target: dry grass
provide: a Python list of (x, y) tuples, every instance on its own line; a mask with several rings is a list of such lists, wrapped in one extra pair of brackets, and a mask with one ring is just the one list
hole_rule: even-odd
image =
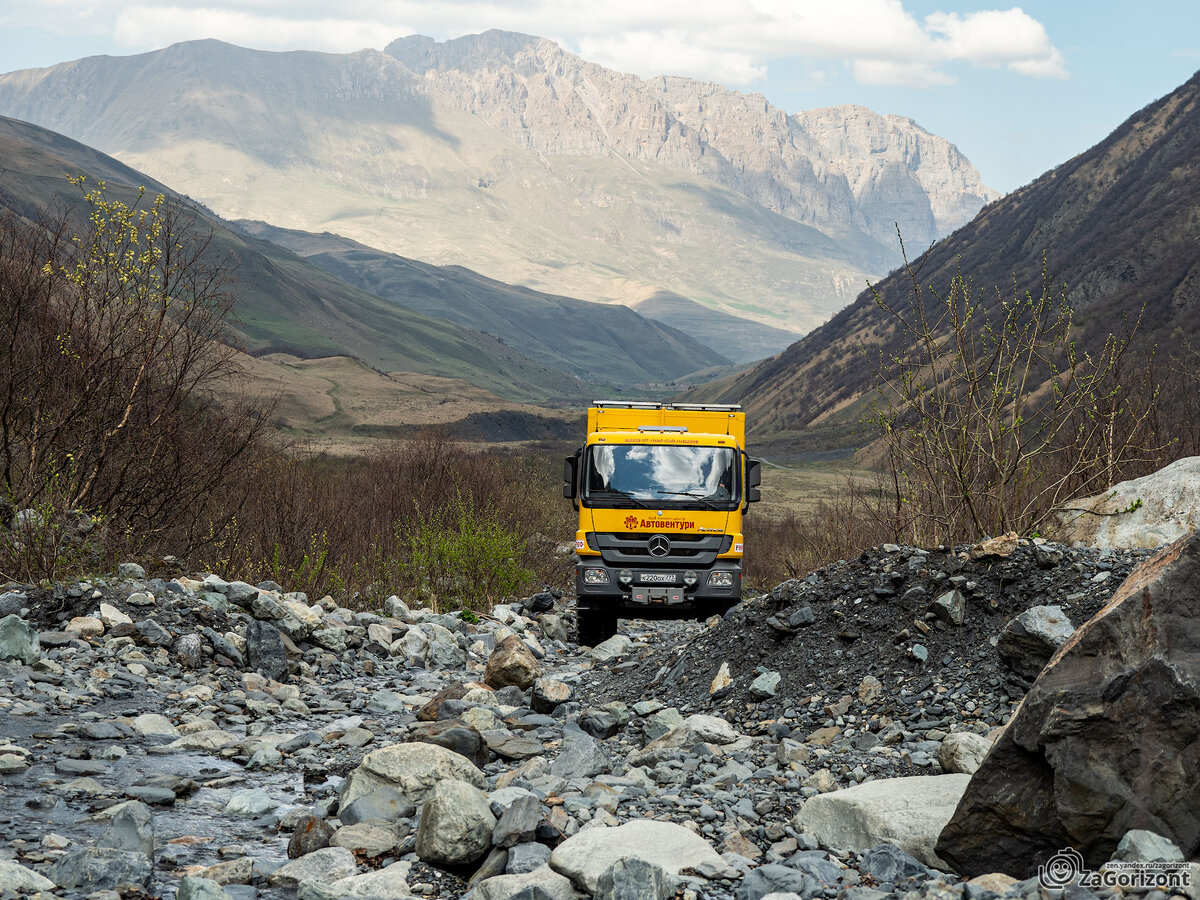
[(390, 440), (422, 427), (451, 426), (475, 414), (522, 413), (567, 423), (578, 417), (575, 413), (508, 401), (465, 381), (409, 372), (382, 373), (348, 357), (303, 359), (285, 354), (271, 354), (263, 357), (239, 356), (246, 375), (246, 390), (253, 397), (278, 400), (273, 421), (276, 431), (303, 452), (346, 456), (370, 452)]
[(414, 439), (379, 445), (374, 451), (351, 458), (280, 455), (254, 474), (229, 501), (239, 505), (236, 523), (217, 534), (205, 554), (190, 561), (203, 568), (256, 583), (267, 578), (315, 597), (330, 593), (346, 604), (377, 604), (392, 593), (437, 609), (484, 608), (506, 596), (530, 592), (545, 584), (563, 586), (570, 580), (571, 559), (554, 551), (572, 532), (569, 507), (559, 494), (560, 458), (512, 457), (472, 450), (429, 430)]
[(786, 579), (799, 577), (836, 560), (853, 557), (865, 549), (895, 538), (881, 511), (875, 473), (849, 460), (763, 467), (763, 502), (747, 517), (744, 527), (747, 549), (744, 580), (749, 588), (768, 590)]

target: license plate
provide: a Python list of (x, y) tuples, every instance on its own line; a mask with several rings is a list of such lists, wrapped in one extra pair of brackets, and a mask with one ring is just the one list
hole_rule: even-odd
[(674, 573), (643, 573), (640, 578), (641, 583), (652, 584), (675, 584), (678, 576)]

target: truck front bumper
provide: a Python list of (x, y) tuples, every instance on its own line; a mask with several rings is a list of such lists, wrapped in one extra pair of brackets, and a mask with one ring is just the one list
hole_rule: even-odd
[(599, 608), (615, 605), (628, 610), (666, 610), (674, 608), (684, 611), (693, 609), (703, 601), (723, 601), (732, 605), (741, 598), (741, 566), (739, 560), (719, 560), (710, 567), (701, 569), (630, 567), (611, 566), (598, 559), (580, 559), (576, 567), (576, 595), (581, 606)]

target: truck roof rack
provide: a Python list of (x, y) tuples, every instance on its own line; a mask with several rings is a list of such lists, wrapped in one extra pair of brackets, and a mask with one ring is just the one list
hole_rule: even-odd
[(703, 404), (667, 403), (652, 401), (624, 401), (602, 400), (591, 403), (595, 407), (639, 409), (673, 409), (687, 411), (708, 411), (729, 412), (740, 411), (742, 408), (740, 404)]

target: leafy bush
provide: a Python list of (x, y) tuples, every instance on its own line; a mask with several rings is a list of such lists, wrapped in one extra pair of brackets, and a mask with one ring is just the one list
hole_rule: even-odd
[(399, 567), (400, 585), (405, 594), (438, 610), (454, 607), (485, 610), (502, 597), (511, 596), (535, 581), (535, 574), (521, 563), (526, 543), (515, 530), (502, 524), (491, 510), (472, 509), (459, 498), (442, 510), (419, 518), (412, 530), (397, 529), (397, 542), (405, 548), (404, 560)]
[(892, 497), (890, 516), (896, 538), (919, 544), (951, 543), (1014, 530), (1024, 533), (1045, 527), (1056, 505), (1081, 494), (1094, 493), (1161, 463), (1168, 444), (1153, 430), (1159, 394), (1151, 363), (1135, 362), (1131, 352), (1138, 322), (1131, 323), (1124, 338), (1111, 335), (1091, 354), (1075, 345), (1073, 314), (1064, 286), (1057, 288), (1044, 270), (1040, 292), (990, 297), (959, 272), (943, 293), (920, 282), (915, 267), (908, 265), (911, 287), (904, 305), (890, 305), (877, 294), (877, 304), (893, 317), (899, 349), (879, 361), (880, 396), (870, 420), (879, 430)]
[(208, 501), (236, 479), (257, 450), (266, 419), (255, 405), (218, 401), (216, 393), (238, 375), (229, 327), (233, 298), (224, 288), (231, 271), (211, 254), (210, 235), (198, 230), (188, 209), (160, 195), (150, 201), (139, 193), (129, 204), (110, 195), (102, 182), (93, 189), (77, 178), (82, 200), (74, 207), (45, 211), (35, 225), (12, 214), (0, 218), (0, 493), (19, 509), (36, 509), (43, 526), (20, 535), (4, 563), (8, 577), (30, 580), (83, 564), (85, 555), (116, 549), (95, 547), (79, 557), (78, 530), (62, 524), (82, 516), (107, 521), (104, 538), (144, 546), (162, 538), (184, 553), (218, 512)]

